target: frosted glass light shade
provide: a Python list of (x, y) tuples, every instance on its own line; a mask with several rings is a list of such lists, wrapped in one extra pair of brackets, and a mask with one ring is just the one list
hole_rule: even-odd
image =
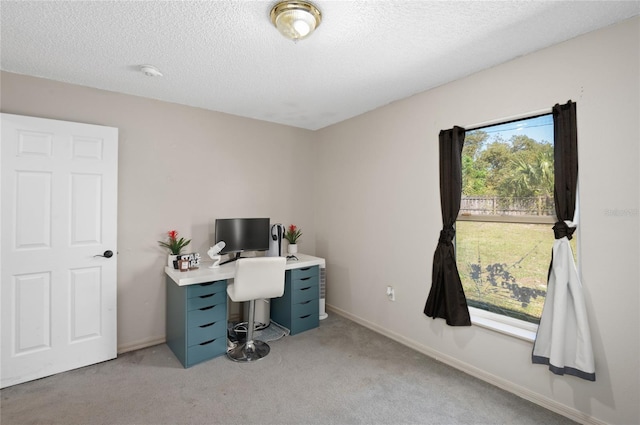
[(303, 39), (309, 36), (321, 22), (321, 16), (320, 12), (315, 6), (310, 3), (302, 1), (284, 1), (276, 5), (271, 12), (271, 20), (281, 34), (290, 39), (295, 41)]

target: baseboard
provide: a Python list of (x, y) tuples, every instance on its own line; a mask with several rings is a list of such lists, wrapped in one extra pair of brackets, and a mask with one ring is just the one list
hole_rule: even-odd
[(136, 342), (124, 345), (119, 345), (117, 349), (117, 354), (123, 354), (128, 352), (137, 350), (165, 343), (167, 337), (163, 336), (161, 337), (144, 339)]
[(595, 425), (607, 425), (607, 423), (546, 397), (499, 377), (489, 373), (457, 359), (410, 340), (405, 337), (331, 305), (327, 304), (326, 309), (334, 313), (344, 317), (393, 340), (430, 357), (502, 389), (545, 408), (582, 424)]

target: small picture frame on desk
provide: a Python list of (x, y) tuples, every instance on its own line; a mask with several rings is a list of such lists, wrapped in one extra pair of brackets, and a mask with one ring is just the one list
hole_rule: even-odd
[(189, 261), (189, 269), (195, 269), (199, 268), (200, 264), (200, 254), (198, 253), (190, 253), (188, 254), (183, 254), (179, 256), (179, 259)]
[(177, 261), (178, 263), (178, 267), (180, 271), (180, 272), (184, 272), (189, 271), (190, 266), (190, 262), (189, 260), (185, 260), (181, 259)]

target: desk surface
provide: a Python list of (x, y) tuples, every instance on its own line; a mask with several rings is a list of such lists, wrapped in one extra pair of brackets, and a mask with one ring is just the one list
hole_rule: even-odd
[[(225, 264), (217, 268), (208, 268), (214, 263), (211, 261), (203, 261), (198, 269), (192, 270), (185, 272), (181, 272), (167, 266), (165, 268), (165, 274), (169, 276), (178, 286), (182, 286), (234, 278), (236, 266), (233, 262)], [(325, 259), (303, 254), (296, 254), (298, 260), (292, 260), (288, 259), (286, 265), (285, 269), (288, 270), (318, 265), (325, 268)]]

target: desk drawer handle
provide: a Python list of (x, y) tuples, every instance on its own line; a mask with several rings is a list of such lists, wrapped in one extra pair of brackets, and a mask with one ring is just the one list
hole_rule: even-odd
[(301, 316), (300, 319), (304, 319), (310, 317), (311, 315), (312, 314), (307, 314), (309, 315)]
[(200, 346), (204, 346), (214, 342), (217, 339), (212, 339), (212, 340), (204, 342), (199, 344)]
[(216, 283), (217, 282), (206, 282), (208, 283), (203, 283), (198, 286), (200, 286), (204, 287), (212, 285)]
[(211, 323), (199, 326), (201, 328), (206, 328), (211, 326), (215, 324), (217, 322), (213, 322)]
[(302, 281), (311, 279), (311, 277), (306, 277), (304, 278), (299, 279)]
[(299, 270), (305, 271), (310, 269), (312, 267), (308, 267), (304, 268), (300, 268)]
[(211, 297), (215, 295), (216, 294), (211, 294), (207, 295), (199, 296), (199, 298), (203, 299)]
[(201, 311), (205, 311), (213, 308), (216, 307), (215, 305), (213, 306), (209, 306), (204, 308), (198, 309)]

